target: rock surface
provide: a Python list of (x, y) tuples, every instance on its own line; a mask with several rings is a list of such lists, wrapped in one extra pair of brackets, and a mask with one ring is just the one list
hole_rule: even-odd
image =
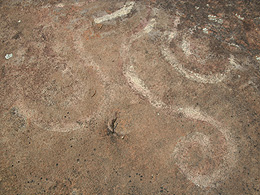
[(237, 0), (227, 1), (196, 0), (192, 1), (154, 0), (131, 1), (111, 0), (59, 0), (37, 1), (0, 0), (0, 171), (0, 194), (68, 194), (72, 195), (93, 194), (260, 194), (260, 17), (260, 4), (258, 0), (248, 1)]

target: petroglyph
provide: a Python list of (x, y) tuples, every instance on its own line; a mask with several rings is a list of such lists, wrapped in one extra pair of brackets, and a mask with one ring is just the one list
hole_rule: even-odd
[(103, 109), (105, 98), (105, 91), (104, 82), (102, 77), (97, 70), (97, 66), (93, 62), (77, 68), (77, 70), (72, 66), (66, 68), (66, 69), (55, 72), (50, 76), (49, 81), (45, 83), (37, 84), (33, 91), (26, 87), (25, 86), (24, 91), (25, 95), (31, 98), (25, 98), (18, 106), (27, 118), (43, 129), (60, 132), (67, 132), (81, 128), (81, 124), (90, 121), (94, 116), (96, 119)]
[[(58, 37), (54, 40), (57, 44), (53, 46), (53, 51), (62, 55), (67, 52), (66, 49), (72, 46), (75, 50), (76, 56), (77, 66), (69, 64), (65, 67), (61, 68), (56, 72), (50, 75), (47, 83), (43, 84), (33, 92), (24, 88), (25, 93), (29, 93), (33, 97), (37, 92), (43, 96), (35, 97), (36, 100), (33, 104), (31, 99), (24, 98), (20, 106), (27, 116), (33, 123), (41, 128), (51, 131), (66, 132), (76, 130), (81, 128), (83, 124), (94, 118), (95, 119), (102, 117), (108, 103), (108, 99), (113, 96), (113, 92), (107, 84), (110, 81), (100, 68), (92, 59), (90, 55), (83, 54), (88, 50), (85, 45), (86, 41), (91, 37), (102, 37), (102, 34), (93, 30), (91, 24), (90, 19), (81, 14), (82, 9), (75, 8), (70, 16), (66, 25), (59, 22), (62, 18), (60, 12), (52, 12), (46, 15), (46, 20), (40, 22), (40, 24), (45, 26), (45, 30), (53, 27), (49, 25), (48, 21), (57, 24), (56, 28), (60, 28), (60, 32), (67, 32), (62, 39), (55, 34)], [(96, 24), (126, 16), (131, 12), (135, 4), (134, 0), (126, 3), (123, 7), (115, 12), (95, 19)], [(61, 12), (66, 12), (66, 9), (61, 9), (71, 5), (76, 7), (85, 5), (85, 3), (81, 3), (63, 4), (64, 3), (57, 4), (55, 7), (60, 9)], [(150, 32), (154, 24), (150, 23), (146, 28), (145, 33)], [(104, 36), (108, 36), (111, 31), (102, 33)], [(160, 102), (154, 102), (154, 105), (160, 106)], [(69, 47), (59, 47), (65, 44)], [(51, 113), (58, 113), (55, 116)], [(43, 89), (39, 93), (38, 89)], [(134, 82), (138, 82), (137, 78)], [(59, 101), (63, 98), (63, 102)], [(88, 34), (89, 31), (93, 34)], [(85, 74), (86, 78), (82, 75)]]
[[(180, 73), (180, 74), (189, 79), (197, 82), (206, 83), (212, 84), (221, 82), (225, 79), (227, 78), (228, 73), (234, 69), (242, 68), (241, 67), (236, 61), (235, 58), (231, 53), (225, 63), (226, 65), (226, 69), (221, 73), (217, 73), (201, 74), (188, 69), (184, 67), (184, 64), (183, 64), (178, 60), (174, 51), (169, 47), (170, 43), (173, 39), (171, 39), (167, 38), (168, 42), (162, 44), (161, 49), (161, 51), (167, 62), (172, 65), (172, 67)], [(201, 57), (201, 54), (196, 51), (191, 47), (191, 43), (189, 42), (190, 38), (188, 38), (184, 35), (182, 39), (182, 44), (180, 47), (182, 51), (187, 58), (188, 59), (193, 56), (198, 61), (196, 62), (202, 64), (206, 64), (209, 59), (211, 63), (215, 63), (213, 57), (214, 59), (214, 54), (209, 53), (205, 56)], [(176, 31), (173, 33), (178, 34)]]
[[(146, 87), (144, 82), (136, 75), (133, 64), (129, 66), (124, 63), (123, 71), (124, 75), (126, 78), (131, 87), (148, 99), (150, 103), (154, 106), (158, 108), (161, 108), (166, 105), (165, 104), (159, 100), (158, 99), (158, 98), (153, 95), (150, 90)], [(124, 62), (128, 61), (129, 47), (124, 44), (123, 44), (121, 52), (121, 56), (123, 57)], [(138, 37), (134, 37), (135, 40)]]
[[(235, 162), (234, 158), (230, 158), (229, 154), (233, 154), (233, 151), (226, 151), (222, 149), (220, 154), (215, 154), (213, 146), (210, 140), (210, 137), (202, 133), (195, 132), (181, 138), (178, 142), (174, 150), (173, 155), (177, 164), (181, 170), (187, 177), (191, 181), (195, 184), (201, 187), (216, 187), (218, 182), (225, 179), (230, 169), (235, 166)], [(195, 151), (198, 159), (193, 158), (189, 155)], [(227, 144), (228, 140), (222, 139), (224, 142), (218, 144)], [(212, 168), (213, 161), (217, 166)]]
[[(204, 134), (199, 132), (195, 132), (180, 139), (173, 152), (173, 156), (177, 165), (186, 177), (195, 184), (201, 187), (216, 187), (216, 183), (225, 179), (230, 170), (236, 165), (236, 145), (233, 140), (229, 129), (225, 127), (220, 123), (201, 111), (191, 108), (186, 107), (182, 108), (178, 108), (174, 106), (169, 106), (162, 101), (148, 89), (143, 80), (139, 78), (134, 69), (134, 65), (130, 56), (130, 50), (132, 43), (146, 34), (152, 31), (152, 28), (156, 22), (153, 18), (144, 29), (136, 34), (132, 35), (132, 37), (122, 45), (121, 51), (121, 55), (123, 59), (123, 72), (129, 84), (132, 88), (143, 96), (147, 98), (150, 103), (156, 108), (168, 113), (176, 113), (181, 114), (185, 117), (193, 120), (202, 121), (214, 127), (219, 134), (222, 136), (218, 144), (221, 149), (221, 154), (214, 151), (210, 136)], [(213, 76), (207, 76), (193, 73), (181, 67), (181, 69), (170, 50), (167, 46), (163, 45), (162, 48), (162, 52), (168, 61), (172, 63), (178, 71), (182, 73), (186, 77), (190, 79), (205, 83), (214, 83), (222, 81), (227, 76), (225, 75), (217, 74)], [(202, 160), (200, 167), (197, 167), (193, 161), (193, 159), (189, 157), (189, 145), (197, 144), (201, 152), (199, 155)], [(183, 42), (183, 48), (187, 47), (186, 50), (186, 55), (192, 55), (188, 43)], [(232, 55), (231, 54), (229, 61), (232, 66), (238, 66)], [(215, 160), (218, 165), (209, 168), (208, 163)], [(166, 32), (162, 34), (172, 37), (175, 37), (176, 33)], [(220, 147), (225, 144), (225, 149)], [(172, 40), (166, 37), (166, 40), (170, 41)]]
[[(221, 148), (221, 152), (215, 152), (210, 140), (210, 137), (201, 133), (195, 132), (181, 138), (179, 140), (174, 150), (173, 155), (177, 164), (182, 171), (187, 177), (190, 180), (197, 185), (201, 187), (216, 187), (218, 182), (225, 179), (230, 170), (235, 167), (237, 159), (236, 155), (237, 151), (236, 145), (232, 137), (228, 128), (222, 126), (222, 124), (198, 110), (191, 108), (180, 108), (178, 111), (188, 118), (209, 123), (211, 125), (219, 131), (223, 137), (218, 145), (225, 145), (225, 148)], [(193, 144), (198, 144), (201, 151), (199, 155), (203, 163), (199, 169), (193, 169), (198, 165), (192, 164), (192, 159), (188, 159), (188, 152), (190, 148)], [(219, 158), (220, 154), (221, 158), (217, 160), (222, 162), (215, 162), (219, 166), (212, 170), (207, 167), (209, 162)], [(189, 165), (190, 162), (192, 165)]]
[(0, 194), (198, 194), (256, 194), (260, 191), (259, 180), (259, 143), (258, 134), (260, 106), (259, 96), (260, 82), (259, 70), (260, 60), (259, 28), (260, 22), (256, 1), (241, 1), (219, 2), (152, 0), (145, 1), (127, 0), (70, 0), (22, 1), (16, 0), (0, 1), (0, 14), (2, 19), (0, 23), (1, 50), (0, 67), (0, 106), (1, 182)]
[[(20, 101), (17, 102), (17, 107), (23, 112), (27, 119), (37, 126), (48, 131), (67, 132), (80, 129), (81, 128), (92, 119), (97, 119), (102, 116), (109, 97), (107, 85), (108, 79), (103, 73), (98, 64), (93, 61), (90, 55), (82, 55), (84, 51), (82, 31), (89, 27), (89, 20), (86, 20), (84, 25), (80, 28), (75, 29), (76, 24), (83, 22), (81, 16), (75, 23), (73, 18), (65, 25), (57, 24), (58, 31), (62, 32), (66, 31), (62, 39), (59, 36), (59, 34), (54, 34), (56, 43), (53, 49), (55, 54), (59, 54), (68, 60), (71, 55), (64, 51), (68, 48), (74, 48), (75, 53), (74, 58), (66, 61), (62, 60), (52, 61), (50, 68), (50, 70), (45, 70), (44, 77), (40, 77), (41, 71), (32, 69), (30, 74), (34, 75), (28, 78), (25, 85), (22, 86), (23, 90), (23, 96)], [(46, 26), (45, 30), (52, 30), (45, 21), (41, 22)], [(32, 58), (32, 63), (36, 60), (41, 60), (41, 56), (37, 58)], [(48, 16), (46, 17), (54, 23), (53, 19)], [(73, 28), (66, 28), (70, 26)]]
[(165, 46), (163, 47), (162, 48), (162, 53), (167, 61), (181, 74), (187, 78), (198, 82), (207, 83), (217, 83), (223, 81), (226, 77), (226, 75), (221, 73), (214, 75), (202, 75), (194, 72), (183, 67), (176, 59), (170, 49)]

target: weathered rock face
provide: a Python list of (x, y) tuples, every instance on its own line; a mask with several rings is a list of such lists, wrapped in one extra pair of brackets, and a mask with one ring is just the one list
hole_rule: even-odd
[(55, 1), (0, 1), (0, 145), (1, 149), (0, 194), (183, 194), (259, 194), (260, 166), (259, 130), (260, 98), (260, 33), (260, 1), (172, 1), (168, 0), (124, 1), (117, 0)]

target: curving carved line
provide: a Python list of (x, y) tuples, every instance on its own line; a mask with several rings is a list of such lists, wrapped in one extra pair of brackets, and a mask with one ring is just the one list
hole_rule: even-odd
[[(228, 128), (224, 127), (217, 121), (205, 114), (200, 111), (196, 110), (192, 108), (179, 108), (172, 106), (168, 106), (157, 97), (149, 90), (145, 84), (145, 82), (141, 80), (135, 72), (134, 67), (132, 61), (130, 57), (130, 48), (133, 42), (146, 34), (150, 32), (156, 23), (156, 22), (153, 18), (148, 25), (140, 32), (131, 36), (129, 40), (124, 42), (121, 49), (121, 55), (123, 59), (123, 73), (127, 80), (130, 86), (136, 91), (143, 96), (147, 98), (151, 105), (168, 113), (178, 113), (182, 114), (187, 118), (206, 122), (210, 124), (219, 130), (223, 135), (225, 139), (227, 146), (227, 153), (223, 157), (223, 161), (222, 165), (211, 173), (203, 175), (201, 174), (192, 174), (186, 166), (186, 165), (177, 160), (177, 164), (186, 177), (195, 184), (201, 187), (215, 187), (217, 182), (225, 178), (231, 168), (235, 166), (236, 160), (236, 153), (237, 149), (232, 137)], [(207, 147), (211, 147), (211, 145), (208, 136), (197, 132), (192, 135), (186, 136), (180, 139), (180, 142), (176, 144), (175, 150), (173, 152), (173, 157), (177, 158), (181, 154), (179, 154), (183, 145), (191, 139), (196, 141), (202, 146), (202, 151), (206, 152), (208, 151)], [(175, 33), (167, 32), (164, 33), (172, 37), (175, 37)]]
[[(178, 34), (176, 29), (169, 34), (174, 34), (175, 36), (172, 36), (168, 35), (167, 42), (162, 44), (161, 47), (161, 51), (167, 62), (172, 65), (172, 67), (185, 77), (191, 80), (202, 83), (207, 83), (212, 84), (221, 82), (225, 79), (227, 78), (227, 74), (232, 70), (238, 68), (240, 68), (240, 65), (236, 62), (235, 58), (231, 53), (229, 59), (228, 57), (229, 65), (226, 69), (224, 73), (218, 73), (210, 75), (207, 75), (196, 73), (184, 67), (177, 59), (174, 54), (169, 47), (169, 43), (175, 38), (177, 34)], [(187, 44), (183, 44), (186, 50), (186, 51), (183, 52), (187, 55), (191, 54), (188, 47), (187, 49)]]
[(131, 11), (132, 10), (135, 3), (134, 1), (130, 1), (132, 2), (128, 2), (123, 6), (124, 7), (110, 14), (105, 15), (101, 17), (96, 18), (95, 17), (94, 22), (98, 24), (101, 23), (115, 19), (121, 17), (128, 15)]
[(208, 136), (198, 132), (193, 133), (180, 138), (178, 143), (177, 143), (173, 153), (173, 156), (177, 162), (177, 164), (181, 170), (187, 177), (191, 181), (195, 184), (201, 187), (216, 187), (217, 183), (225, 178), (229, 172), (231, 168), (235, 167), (237, 159), (236, 154), (237, 150), (236, 145), (232, 138), (230, 131), (227, 127), (222, 126), (222, 124), (210, 117), (200, 111), (196, 110), (192, 108), (182, 108), (178, 110), (186, 117), (192, 119), (206, 122), (213, 126), (221, 132), (225, 139), (226, 145), (226, 153), (223, 157), (223, 161), (221, 165), (216, 169), (210, 173), (206, 174), (198, 174), (192, 173), (191, 169), (187, 167), (187, 163), (185, 163), (181, 157), (184, 153), (183, 152), (183, 148), (187, 147), (187, 143), (198, 143), (201, 147), (203, 155), (208, 155), (211, 159), (216, 157), (211, 153), (212, 145)]
[[(68, 132), (78, 130), (82, 128), (81, 124), (76, 122), (76, 121), (61, 125), (57, 122), (53, 122), (53, 124), (48, 124), (52, 127), (46, 129), (42, 123), (41, 122), (42, 118), (42, 114), (37, 111), (36, 109), (32, 109), (28, 107), (24, 100), (20, 99), (15, 104), (20, 110), (20, 111), (28, 120), (33, 122), (37, 127), (48, 130), (48, 131), (63, 132)], [(88, 122), (94, 118), (100, 118), (104, 110), (107, 105), (108, 96), (104, 96), (100, 103), (95, 111), (88, 116), (78, 116), (77, 120), (79, 121)], [(85, 67), (92, 67), (93, 69), (97, 74), (100, 80), (106, 94), (107, 94), (106, 81), (100, 71), (100, 68), (93, 61), (89, 61), (91, 62), (84, 64)], [(76, 102), (71, 102), (74, 103)]]
[[(78, 29), (72, 33), (71, 33), (73, 41), (73, 48), (77, 51), (78, 55), (77, 54), (78, 61), (81, 64), (82, 68), (86, 68), (91, 67), (96, 75), (98, 80), (99, 80), (105, 95), (103, 96), (101, 100), (98, 104), (97, 109), (93, 112), (86, 116), (78, 114), (76, 119), (84, 122), (88, 122), (93, 119), (97, 119), (102, 117), (105, 109), (108, 105), (108, 101), (112, 92), (108, 87), (109, 80), (103, 72), (98, 64), (94, 62), (94, 61), (90, 56), (82, 55), (82, 51), (84, 51), (83, 39), (81, 30), (88, 27), (83, 26), (82, 28)], [(20, 109), (22, 113), (27, 119), (32, 121), (38, 128), (46, 129), (41, 122), (41, 114), (36, 110), (28, 107), (23, 99), (21, 99), (14, 104)], [(82, 124), (75, 122), (69, 122), (63, 126), (56, 123), (50, 124), (48, 125), (51, 126), (47, 128), (48, 131), (63, 132), (68, 132), (81, 129), (82, 128)], [(65, 69), (62, 73), (66, 73), (69, 69)], [(67, 28), (62, 26), (61, 26), (61, 29)], [(74, 101), (77, 100), (77, 96)], [(39, 117), (37, 120), (37, 116)]]

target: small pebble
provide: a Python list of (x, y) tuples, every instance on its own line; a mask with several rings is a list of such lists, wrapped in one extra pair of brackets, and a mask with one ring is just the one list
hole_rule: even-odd
[(207, 28), (203, 28), (203, 32), (206, 34), (208, 34), (209, 33)]
[(13, 56), (12, 52), (11, 54), (7, 54), (5, 55), (5, 59), (7, 59), (7, 60), (13, 57)]
[(64, 4), (62, 3), (60, 3), (55, 6), (59, 8), (65, 7), (64, 6)]
[(236, 14), (235, 15), (236, 17), (241, 20), (242, 20), (246, 19), (240, 15)]

